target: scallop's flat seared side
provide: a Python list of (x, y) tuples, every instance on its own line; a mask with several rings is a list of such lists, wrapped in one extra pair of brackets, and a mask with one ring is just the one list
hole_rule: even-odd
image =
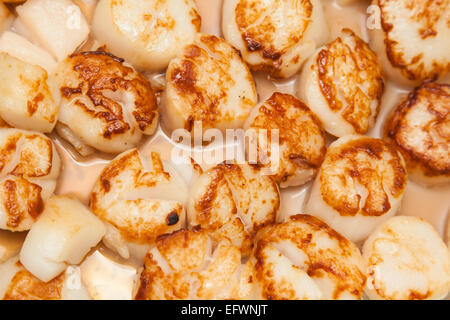
[(253, 236), (257, 230), (266, 225), (274, 222), (279, 208), (280, 198), (277, 186), (270, 176), (262, 175), (259, 170), (247, 164), (224, 163), (216, 166), (202, 174), (195, 180), (191, 190), (188, 207), (188, 222), (190, 227), (200, 226), (218, 238), (224, 238), (230, 240), (233, 244), (241, 249), (244, 255), (248, 255), (251, 249)]
[(382, 61), (384, 69), (393, 80), (405, 84), (420, 84), (423, 80), (439, 78), (450, 71), (450, 58), (448, 53), (450, 49), (450, 44), (448, 40), (450, 36), (450, 0), (437, 1), (417, 0), (373, 0), (373, 4), (378, 6), (380, 10), (381, 28), (369, 30), (370, 44)]
[(60, 159), (56, 150), (50, 139), (40, 133), (16, 129), (0, 128), (0, 228), (12, 231), (24, 231), (29, 229), (44, 209), (44, 204), (54, 191), (60, 170)]
[(450, 289), (450, 252), (434, 228), (422, 219), (416, 217), (398, 216), (390, 219), (378, 227), (365, 242), (363, 248), (363, 255), (367, 268), (368, 275), (366, 292), (370, 299), (401, 300), (414, 300), (437, 299), (445, 298)]
[(306, 206), (306, 212), (323, 219), (333, 228), (352, 241), (357, 242), (365, 239), (374, 229), (379, 224), (395, 214), (399, 207), (406, 187), (407, 179), (406, 167), (401, 156), (393, 146), (378, 139), (354, 135), (340, 138), (329, 146), (326, 156), (312, 189), (310, 197)]
[(241, 51), (244, 59), (253, 70), (261, 70), (268, 71), (272, 76), (286, 78), (291, 76), (299, 70), (302, 64), (314, 51), (317, 47), (326, 41), (328, 34), (328, 28), (324, 16), (321, 2), (316, 0), (285, 0), (279, 1), (271, 0), (267, 1), (251, 0), (225, 0), (223, 5), (222, 28), (226, 40)]
[(326, 130), (331, 134), (339, 137), (348, 134), (364, 134), (374, 125), (379, 109), (384, 87), (381, 64), (375, 54), (370, 50), (369, 46), (350, 29), (343, 29), (341, 36), (319, 49), (306, 63), (299, 78), (298, 85), (298, 94), (320, 119)]
[(187, 197), (187, 188), (181, 176), (167, 164), (163, 164), (158, 153), (142, 154), (135, 148), (118, 156), (107, 165), (95, 183), (92, 193), (90, 205), (93, 212), (101, 219), (109, 225), (104, 241), (109, 246), (125, 258), (129, 258), (131, 249), (128, 244), (150, 245), (159, 235), (177, 230), (185, 226), (185, 211), (184, 207)]
[[(283, 187), (302, 185), (314, 177), (323, 160), (326, 150), (326, 138), (320, 122), (307, 106), (291, 95), (275, 92), (270, 98), (255, 107), (246, 121), (244, 128), (253, 132), (254, 136), (250, 143), (255, 143), (254, 151), (258, 152), (257, 162), (258, 166), (268, 168), (273, 174), (273, 178)], [(278, 138), (279, 155), (271, 154), (273, 130), (277, 130)], [(278, 166), (271, 162), (271, 156), (275, 156)], [(252, 145), (248, 147), (248, 156), (251, 156)]]
[(190, 231), (180, 230), (173, 233), (161, 236), (157, 239), (156, 244), (148, 253), (146, 257), (144, 270), (141, 275), (139, 288), (136, 295), (137, 300), (153, 300), (208, 299), (238, 299), (246, 297), (250, 293), (252, 284), (249, 280), (249, 274), (241, 263), (241, 254), (239, 249), (226, 240), (217, 241), (209, 236), (208, 232), (199, 229)]
[(47, 72), (39, 66), (30, 64), (16, 58), (6, 53), (0, 53), (0, 117), (9, 124), (17, 128), (42, 132), (51, 132), (56, 123), (58, 111), (58, 106), (54, 98), (49, 85)]
[(74, 54), (62, 62), (55, 73), (61, 98), (59, 121), (71, 129), (74, 134), (86, 144), (106, 153), (118, 153), (134, 147), (140, 140), (143, 134), (148, 135), (153, 134), (157, 127), (158, 117), (158, 109), (154, 93), (147, 79), (128, 65), (120, 58), (114, 56), (102, 50)]
[(260, 231), (254, 252), (250, 260), (254, 266), (255, 298), (283, 300), (306, 299), (361, 299), (365, 283), (365, 273), (363, 260), (358, 248), (351, 242), (332, 229), (324, 222), (310, 215), (294, 215), (287, 222), (266, 227)]
[(387, 138), (395, 144), (402, 154), (406, 162), (408, 172), (413, 180), (428, 185), (445, 184), (450, 182), (450, 85), (446, 84), (429, 83), (425, 83), (411, 92), (408, 96), (395, 110), (391, 118), (386, 127), (386, 132)]
[(195, 41), (185, 47), (178, 57), (171, 61), (166, 73), (166, 89), (164, 97), (164, 108), (166, 124), (170, 130), (181, 128), (191, 131), (194, 125), (194, 121), (201, 121), (204, 129), (211, 128), (226, 129), (241, 128), (251, 109), (257, 103), (257, 95), (253, 79), (247, 67), (236, 50), (222, 39), (212, 35), (199, 34)]
[(155, 71), (160, 71), (167, 67), (169, 62), (186, 45), (194, 40), (196, 33), (200, 31), (201, 19), (194, 0), (100, 0), (96, 8), (92, 24), (93, 32), (96, 38), (107, 46), (112, 53), (123, 57), (137, 68)]

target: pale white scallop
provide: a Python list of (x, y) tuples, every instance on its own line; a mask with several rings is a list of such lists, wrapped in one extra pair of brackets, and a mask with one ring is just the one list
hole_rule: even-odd
[(263, 1), (255, 0), (224, 0), (222, 15), (222, 28), (225, 39), (242, 53), (243, 58), (253, 70), (264, 70), (269, 72), (272, 76), (286, 78), (295, 74), (301, 67), (304, 61), (313, 53), (315, 49), (326, 41), (328, 36), (328, 27), (324, 15), (321, 1), (315, 0), (302, 1), (298, 0), (284, 0), (280, 1), (270, 0)]
[(254, 107), (245, 123), (244, 128), (250, 139), (246, 146), (248, 161), (255, 163), (268, 172), (282, 188), (301, 185), (313, 179), (324, 158), (326, 150), (326, 140), (325, 133), (319, 120), (306, 105), (292, 95), (275, 92), (271, 97)]
[(383, 64), (383, 69), (391, 79), (401, 84), (412, 85), (417, 85), (428, 79), (440, 78), (450, 71), (450, 58), (448, 54), (450, 50), (450, 29), (448, 24), (450, 17), (450, 0), (438, 1), (414, 0), (373, 0), (372, 4), (378, 6), (380, 11), (376, 16), (379, 20), (381, 28), (369, 28), (370, 44)]
[(334, 229), (353, 242), (359, 242), (365, 240), (370, 233), (381, 223), (394, 215), (400, 207), (407, 183), (406, 167), (403, 159), (395, 148), (379, 139), (356, 135), (343, 136), (329, 146), (325, 159), (313, 184), (310, 195), (305, 208), (305, 212), (320, 218), (326, 222)]
[(132, 149), (119, 155), (107, 165), (98, 178), (93, 189), (90, 203), (92, 211), (107, 224), (107, 231), (103, 241), (107, 246), (126, 259), (130, 257), (142, 260), (147, 249), (159, 235), (181, 229), (185, 224), (185, 207), (188, 192), (187, 187), (182, 177), (167, 163), (162, 162), (158, 153), (154, 152), (143, 154), (136, 149)]
[(335, 136), (339, 137), (349, 134), (364, 134), (374, 125), (380, 106), (384, 86), (381, 66), (375, 54), (370, 49), (367, 44), (350, 29), (343, 29), (340, 36), (326, 45), (318, 49), (312, 57), (306, 62), (298, 79), (297, 86), (298, 95), (320, 119), (326, 131)]
[(53, 279), (62, 273), (66, 269), (69, 264), (79, 264), (90, 250), (100, 242), (105, 233), (105, 227), (101, 220), (96, 217), (91, 211), (75, 198), (64, 196), (53, 196), (47, 203), (44, 211), (28, 233), (20, 253), (20, 261), (29, 272), (42, 281), (47, 282)]
[(363, 248), (363, 255), (367, 268), (368, 275), (366, 293), (370, 299), (405, 300), (442, 299), (447, 295), (450, 289), (450, 252), (435, 229), (427, 221), (416, 217), (398, 216), (390, 219), (378, 227), (365, 242)]
[(222, 39), (212, 35), (199, 34), (194, 41), (183, 48), (175, 59), (171, 60), (166, 73), (166, 88), (163, 98), (164, 123), (170, 131), (180, 128), (192, 131), (195, 121), (201, 121), (202, 129), (217, 128), (221, 130), (238, 128), (242, 126), (250, 111), (257, 101), (257, 96), (254, 81), (247, 67), (236, 50)]
[(39, 66), (46, 70), (48, 74), (52, 73), (56, 67), (57, 64), (55, 60), (48, 52), (34, 44), (24, 37), (14, 32), (9, 31), (5, 31), (0, 38), (0, 52), (5, 52), (21, 60), (30, 64)]
[(140, 278), (140, 285), (135, 298), (141, 300), (219, 299), (239, 299), (248, 297), (252, 287), (252, 281), (249, 273), (250, 269), (241, 264), (241, 255), (240, 250), (225, 239), (219, 240), (210, 237), (207, 231), (201, 230), (188, 231), (181, 230), (165, 235), (157, 239), (156, 244), (147, 254), (143, 271)]
[(123, 57), (137, 68), (155, 71), (160, 71), (166, 68), (169, 62), (183, 47), (194, 39), (196, 33), (200, 31), (201, 20), (194, 0), (130, 0), (126, 1), (100, 0), (96, 8), (92, 24), (93, 34), (100, 42), (104, 43), (113, 54)]
[(51, 132), (55, 126), (59, 109), (58, 104), (54, 97), (54, 88), (53, 83), (49, 80), (47, 72), (39, 66), (30, 64), (14, 57), (6, 53), (0, 53), (0, 117), (10, 125), (21, 129), (32, 130), (45, 133)]
[(0, 266), (0, 274), (2, 274), (0, 281), (0, 299), (7, 300), (90, 300), (90, 297), (85, 287), (82, 285), (79, 274), (79, 267), (69, 267), (66, 271), (56, 278), (48, 282), (44, 282), (35, 277), (20, 264), (19, 257), (13, 257)]
[(365, 281), (365, 273), (363, 259), (357, 246), (342, 236), (322, 221), (311, 215), (299, 215), (291, 216), (288, 221), (263, 228), (258, 234), (255, 249), (249, 262), (253, 267), (252, 275), (255, 285), (253, 292), (253, 298), (260, 299), (304, 300), (331, 299), (335, 300), (348, 299), (361, 299), (363, 293)]
[(86, 40), (90, 31), (86, 20), (79, 7), (70, 0), (61, 0), (57, 1), (49, 0), (29, 0), (16, 9), (19, 17), (29, 31), (42, 47), (49, 51), (56, 60), (61, 61), (74, 52), (76, 48)]
[(46, 202), (54, 191), (60, 171), (60, 159), (55, 147), (49, 138), (42, 134), (35, 132), (9, 128), (1, 128), (0, 133), (0, 153), (1, 157), (0, 166), (0, 228), (12, 231), (22, 231), (29, 230), (42, 211)]
[(59, 121), (66, 126), (65, 130), (72, 130), (72, 135), (68, 132), (62, 135), (78, 149), (84, 144), (107, 153), (118, 153), (135, 147), (144, 135), (150, 135), (154, 133), (157, 127), (159, 114), (155, 95), (148, 80), (121, 59), (101, 50), (77, 53), (72, 55), (58, 65), (55, 75), (56, 81), (61, 99)]
[(9, 28), (9, 27), (13, 22), (13, 16), (6, 6), (5, 6), (3, 2), (1, 3), (0, 4), (0, 33), (1, 35), (3, 31)]
[(191, 229), (198, 226), (206, 230), (218, 238), (225, 238), (241, 249), (244, 255), (248, 255), (252, 248), (252, 239), (257, 230), (264, 226), (274, 222), (279, 208), (280, 200), (278, 187), (271, 177), (263, 174), (256, 168), (248, 164), (222, 163), (203, 173), (194, 181), (191, 188), (187, 211), (188, 224)]

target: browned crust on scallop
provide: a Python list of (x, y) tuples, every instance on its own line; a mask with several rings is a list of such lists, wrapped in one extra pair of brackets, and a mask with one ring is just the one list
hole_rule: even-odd
[[(184, 128), (191, 132), (195, 121), (202, 121), (203, 128), (214, 128), (217, 121), (230, 121), (234, 120), (234, 115), (228, 113), (220, 107), (228, 101), (228, 88), (235, 84), (233, 77), (228, 71), (231, 67), (231, 59), (241, 59), (239, 52), (233, 47), (230, 53), (224, 52), (220, 46), (224, 44), (224, 40), (212, 35), (201, 35), (199, 44), (191, 44), (185, 47), (180, 61), (175, 64), (173, 68), (169, 73), (167, 78), (172, 84), (179, 96), (183, 98), (188, 115), (185, 116)], [(198, 82), (201, 72), (211, 72), (216, 74), (213, 85), (220, 91), (216, 94), (200, 86)], [(251, 99), (247, 97), (242, 97), (242, 104), (246, 104), (250, 109), (253, 103)], [(247, 79), (253, 84), (252, 76), (244, 63), (242, 62), (243, 67), (247, 69)], [(211, 64), (211, 70), (203, 70), (201, 65), (206, 63)], [(205, 50), (202, 45), (207, 46), (207, 49), (210, 53)]]
[[(389, 2), (398, 2), (398, 0), (378, 0), (378, 5), (381, 10), (380, 15), (381, 25), (384, 32), (384, 43), (386, 47), (386, 54), (393, 67), (400, 69), (401, 73), (409, 80), (436, 80), (440, 75), (450, 71), (450, 63), (444, 65), (434, 62), (432, 67), (436, 70), (432, 73), (426, 73), (424, 69), (424, 62), (414, 67), (422, 58), (423, 54), (419, 53), (409, 61), (406, 61), (402, 52), (398, 52), (397, 48), (400, 44), (389, 35), (395, 27), (395, 23), (388, 20), (386, 9)], [(418, 31), (421, 38), (425, 39), (429, 37), (434, 37), (438, 34), (434, 27), (435, 23), (448, 8), (450, 4), (449, 0), (437, 1), (423, 0), (419, 2), (427, 2), (422, 5), (417, 4), (417, 0), (402, 0), (407, 3), (407, 8), (416, 10), (414, 16), (409, 17), (426, 26)], [(450, 24), (450, 20), (447, 20), (447, 28)]]
[[(388, 139), (393, 142), (398, 149), (402, 154), (409, 170), (419, 169), (425, 176), (430, 177), (443, 176), (450, 177), (450, 85), (430, 82), (422, 85), (413, 90), (405, 99), (394, 111), (387, 124), (385, 133)], [(420, 105), (425, 103), (427, 106), (427, 112), (431, 115), (433, 119), (425, 124), (410, 124), (404, 119), (407, 115)], [(419, 141), (421, 145), (424, 146), (424, 150), (419, 150), (407, 142), (407, 138), (412, 138), (408, 129), (418, 129), (426, 135), (426, 140)], [(417, 134), (413, 137), (417, 140)]]
[[(335, 112), (341, 112), (343, 117), (354, 129), (356, 133), (365, 134), (370, 126), (369, 120), (372, 115), (372, 112), (370, 104), (372, 100), (378, 100), (378, 104), (375, 117), (378, 113), (381, 101), (381, 97), (384, 89), (381, 66), (376, 56), (370, 49), (368, 45), (351, 30), (346, 28), (342, 31), (353, 38), (355, 42), (355, 49), (351, 48), (339, 37), (327, 45), (318, 54), (316, 61), (318, 68), (318, 79), (319, 87), (331, 110)], [(351, 73), (346, 73), (343, 85), (347, 88), (339, 88), (334, 78), (339, 72), (338, 65), (340, 59), (345, 56), (347, 60), (351, 60), (355, 68)], [(364, 81), (361, 76), (363, 72), (365, 77), (369, 77), (371, 84), (367, 96), (357, 85)], [(338, 98), (342, 96), (343, 99)]]
[[(402, 194), (406, 186), (407, 179), (407, 175), (401, 159), (394, 146), (386, 143), (379, 139), (362, 137), (358, 139), (349, 141), (335, 150), (329, 152), (322, 168), (320, 177), (321, 185), (320, 189), (322, 197), (326, 204), (333, 208), (342, 216), (354, 216), (359, 213), (365, 216), (381, 216), (390, 210), (391, 206), (388, 194), (396, 198)], [(336, 187), (330, 179), (330, 174), (332, 178), (339, 179), (339, 183), (346, 187), (348, 177), (365, 188), (368, 194), (363, 207), (360, 205), (361, 195), (357, 193), (349, 193)], [(374, 164), (378, 161), (381, 161), (393, 171), (391, 173), (379, 172)], [(337, 167), (341, 166), (345, 167), (344, 173), (339, 173), (339, 176), (334, 177), (335, 172), (330, 172), (334, 166)], [(387, 181), (384, 176), (388, 174), (393, 174), (391, 181)], [(358, 160), (358, 155), (364, 156), (364, 160)], [(384, 160), (384, 156), (389, 156), (389, 160)], [(389, 184), (386, 191), (384, 184)]]
[(116, 101), (106, 96), (105, 91), (111, 91), (124, 90), (133, 93), (135, 100), (135, 109), (132, 114), (140, 130), (144, 131), (147, 127), (151, 126), (157, 114), (157, 105), (154, 93), (149, 83), (145, 77), (131, 68), (123, 64), (124, 60), (100, 49), (96, 51), (83, 52), (71, 55), (66, 62), (67, 66), (73, 69), (69, 72), (74, 72), (77, 76), (79, 80), (78, 85), (70, 87), (61, 87), (60, 89), (63, 99), (70, 99), (85, 96), (89, 98), (95, 108), (92, 109), (87, 106), (79, 99), (76, 100), (75, 105), (94, 118), (99, 118), (106, 122), (103, 132), (103, 138), (111, 138), (113, 135), (125, 133), (131, 129), (124, 116), (122, 106)]
[[(249, 127), (259, 129), (266, 129), (268, 134), (267, 140), (271, 141), (271, 129), (279, 129), (279, 145), (286, 145), (286, 152), (283, 156), (293, 164), (295, 168), (315, 169), (319, 168), (325, 156), (326, 150), (326, 137), (320, 121), (305, 104), (291, 95), (276, 92), (258, 108), (259, 113), (251, 123)], [(280, 162), (281, 170), (273, 176), (276, 181), (285, 181), (293, 174), (287, 171), (286, 164)], [(290, 108), (296, 108), (295, 118), (288, 112)], [(316, 137), (319, 141), (311, 147), (310, 145)], [(257, 150), (266, 154), (268, 150)], [(307, 117), (307, 121), (302, 120)], [(263, 164), (259, 163), (260, 167)], [(302, 121), (300, 125), (299, 121)], [(319, 150), (316, 150), (317, 146)]]
[(60, 300), (64, 278), (65, 277), (64, 273), (46, 283), (35, 277), (29, 272), (18, 262), (16, 263), (20, 266), (20, 270), (14, 275), (4, 296), (3, 297), (4, 300)]
[(258, 65), (251, 65), (251, 69), (275, 73), (279, 72), (282, 64), (281, 58), (287, 51), (301, 40), (311, 21), (311, 17), (313, 9), (312, 1), (306, 0), (296, 1), (298, 6), (304, 6), (306, 18), (301, 29), (290, 35), (288, 43), (282, 48), (276, 48), (273, 46), (274, 34), (277, 32), (276, 27), (272, 22), (270, 12), (262, 20), (260, 15), (265, 13), (266, 10), (270, 10), (270, 8), (261, 8), (262, 4), (258, 7), (258, 1), (250, 0), (240, 0), (237, 4), (235, 10), (235, 22), (248, 51), (251, 52), (260, 52), (261, 56), (267, 60), (267, 63), (262, 63)]
[[(291, 242), (300, 250), (306, 254), (308, 258), (305, 262), (307, 266), (305, 271), (310, 277), (320, 279), (326, 274), (331, 277), (338, 283), (332, 295), (332, 299), (338, 299), (343, 292), (353, 288), (351, 293), (358, 297), (362, 296), (366, 277), (361, 270), (355, 266), (343, 265), (341, 259), (355, 254), (356, 247), (349, 241), (318, 218), (308, 215), (299, 214), (291, 217), (287, 222), (267, 227), (261, 231), (262, 235), (258, 241), (256, 247), (254, 254), (256, 260), (255, 267), (255, 276), (262, 288), (262, 297), (269, 300), (287, 300), (295, 298), (295, 293), (288, 284), (276, 281), (273, 272), (277, 272), (271, 264), (267, 262), (263, 251), (266, 246), (285, 240)], [(338, 248), (322, 249), (317, 249), (315, 244), (312, 243), (315, 232), (324, 232), (332, 239), (338, 241)]]

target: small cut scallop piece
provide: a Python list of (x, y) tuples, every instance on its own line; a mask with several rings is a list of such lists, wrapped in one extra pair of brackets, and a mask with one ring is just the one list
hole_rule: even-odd
[[(324, 158), (326, 150), (326, 138), (320, 122), (307, 106), (293, 96), (276, 92), (268, 99), (254, 108), (246, 122), (244, 128), (250, 133), (254, 135), (249, 144), (247, 155), (251, 161), (256, 160), (258, 166), (269, 169), (276, 181), (282, 187), (296, 186), (304, 184), (314, 177)], [(278, 134), (278, 141), (273, 141), (278, 146), (279, 154), (271, 154), (273, 134)], [(259, 153), (257, 159), (251, 159), (251, 157), (257, 158), (255, 154), (252, 155), (252, 148)]]
[(284, 0), (280, 1), (272, 0), (263, 1), (257, 0), (225, 0), (223, 5), (222, 28), (226, 40), (240, 51), (244, 59), (253, 70), (261, 70), (268, 71), (272, 76), (286, 78), (295, 74), (300, 68), (305, 60), (313, 53), (315, 49), (326, 41), (328, 36), (328, 28), (324, 15), (321, 0)]
[(365, 242), (363, 248), (363, 255), (367, 268), (368, 277), (367, 281), (366, 292), (370, 299), (401, 300), (443, 299), (447, 295), (450, 289), (450, 253), (439, 235), (433, 227), (421, 218), (405, 216), (398, 216), (390, 219), (378, 227)]
[(107, 0), (100, 0), (96, 8), (92, 24), (94, 35), (100, 42), (105, 43), (109, 50), (116, 55), (123, 57), (137, 68), (152, 71), (160, 71), (166, 68), (170, 61), (186, 45), (194, 40), (196, 33), (200, 31), (201, 20), (194, 0), (129, 0), (125, 1)]
[(350, 299), (361, 299), (363, 293), (365, 281), (365, 273), (363, 259), (357, 246), (342, 236), (322, 221), (312, 216), (306, 215), (297, 215), (290, 217), (289, 221), (267, 227), (261, 230), (257, 237), (256, 248), (249, 262), (253, 265), (253, 278), (255, 282), (254, 295), (255, 299), (302, 300), (331, 299), (335, 300)]
[(321, 120), (326, 131), (335, 136), (339, 137), (349, 134), (365, 134), (374, 124), (379, 111), (384, 85), (381, 66), (376, 56), (370, 49), (367, 44), (349, 29), (343, 29), (341, 36), (319, 49), (308, 61), (303, 68), (298, 80), (298, 95)]
[(386, 128), (386, 134), (388, 139), (393, 142), (400, 151), (405, 159), (409, 175), (416, 182), (427, 185), (449, 184), (450, 180), (450, 84), (425, 83), (410, 93), (407, 97), (395, 110)]
[(376, 28), (369, 30), (370, 44), (383, 64), (383, 68), (390, 78), (402, 84), (418, 85), (425, 80), (439, 78), (450, 72), (450, 58), (449, 54), (450, 48), (450, 29), (449, 25), (450, 15), (450, 0), (437, 1), (417, 0), (373, 0), (372, 4), (377, 5), (380, 11), (380, 22), (381, 28)]
[(379, 139), (353, 135), (340, 138), (329, 146), (325, 159), (314, 182), (309, 199), (306, 205), (306, 212), (322, 219), (334, 229), (350, 240), (356, 242), (362, 241), (381, 223), (395, 214), (400, 206), (407, 182), (406, 168), (402, 158), (395, 148)]
[(150, 135), (154, 133), (157, 127), (158, 119), (158, 108), (155, 96), (150, 84), (144, 76), (136, 71), (121, 59), (101, 50), (80, 53), (72, 55), (61, 63), (56, 72), (56, 77), (61, 97), (59, 121), (70, 129), (76, 137), (87, 145), (107, 153), (118, 153), (135, 147), (144, 135)]
[(71, 267), (74, 271), (68, 270), (57, 277), (47, 282), (43, 282), (27, 271), (19, 261), (18, 257), (14, 257), (2, 265), (0, 265), (0, 272), (2, 275), (0, 282), (0, 299), (5, 300), (89, 300), (90, 298), (86, 290), (80, 280), (79, 269), (76, 267)]
[(0, 2), (0, 34), (5, 30), (12, 24), (13, 20), (13, 16), (8, 9), (4, 4), (5, 3)]
[(233, 244), (241, 249), (244, 255), (248, 255), (252, 247), (252, 239), (257, 230), (266, 225), (274, 223), (280, 204), (280, 198), (277, 186), (271, 177), (263, 174), (256, 168), (248, 164), (222, 163), (203, 173), (195, 180), (191, 189), (188, 207), (188, 223), (191, 228), (200, 226), (218, 238), (224, 238), (230, 240)]
[(223, 130), (243, 127), (242, 126), (251, 109), (257, 103), (257, 94), (253, 79), (247, 67), (236, 50), (222, 39), (212, 35), (199, 34), (195, 42), (186, 46), (177, 58), (173, 59), (170, 63), (166, 73), (166, 90), (164, 96), (165, 123), (171, 131), (180, 128), (192, 131), (195, 121), (201, 121), (203, 128), (217, 128)]
[(105, 167), (94, 186), (91, 197), (91, 210), (108, 225), (107, 232), (103, 241), (106, 245), (117, 252), (123, 257), (127, 259), (131, 256), (135, 258), (140, 258), (144, 256), (147, 249), (159, 235), (177, 230), (185, 226), (185, 211), (184, 206), (187, 199), (187, 187), (182, 177), (167, 163), (162, 162), (158, 153), (141, 154), (137, 149), (133, 149), (118, 156)]
[(6, 53), (0, 53), (0, 117), (12, 126), (22, 129), (31, 130), (47, 133), (52, 131), (57, 121), (58, 106), (54, 99), (49, 84), (47, 72), (39, 66), (30, 64), (13, 57)]
[(46, 70), (48, 74), (52, 73), (56, 67), (57, 64), (55, 60), (48, 52), (32, 43), (28, 40), (22, 36), (14, 32), (9, 31), (5, 31), (0, 38), (0, 52), (4, 52), (25, 62), (29, 64), (36, 65)]
[(22, 231), (29, 230), (42, 211), (45, 203), (54, 191), (60, 170), (60, 159), (55, 147), (49, 138), (39, 133), (15, 129), (1, 128), (0, 133), (0, 229), (5, 229), (11, 231)]
[(95, 215), (76, 199), (64, 196), (56, 196), (49, 199), (45, 207), (44, 211), (28, 233), (20, 253), (20, 261), (29, 272), (42, 281), (47, 282), (53, 279), (66, 269), (68, 264), (79, 264), (92, 247), (96, 246), (102, 238), (105, 233), (105, 226)]
[(249, 282), (249, 269), (241, 264), (241, 254), (239, 249), (223, 239), (218, 241), (210, 237), (207, 231), (201, 230), (180, 230), (170, 234), (161, 236), (157, 239), (156, 244), (147, 254), (143, 271), (140, 278), (140, 285), (136, 295), (136, 300), (146, 300), (215, 299), (240, 299), (248, 296), (252, 286)]
[(79, 7), (70, 0), (29, 0), (23, 5), (16, 8), (18, 16), (29, 31), (39, 43), (44, 48), (50, 52), (59, 62), (74, 52), (76, 48), (86, 40), (89, 33), (89, 26)]

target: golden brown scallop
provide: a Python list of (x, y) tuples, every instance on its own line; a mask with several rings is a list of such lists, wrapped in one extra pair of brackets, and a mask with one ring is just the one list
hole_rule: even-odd
[(90, 204), (93, 212), (107, 224), (107, 231), (103, 242), (109, 247), (113, 249), (126, 259), (130, 257), (143, 257), (148, 247), (159, 235), (177, 230), (185, 226), (185, 207), (187, 196), (187, 188), (181, 176), (167, 163), (162, 162), (159, 154), (155, 152), (143, 154), (136, 149), (132, 149), (119, 155), (106, 166), (97, 180), (92, 191)]
[(139, 288), (136, 295), (137, 300), (147, 300), (214, 299), (239, 299), (247, 296), (251, 289), (251, 283), (249, 283), (249, 269), (241, 264), (241, 254), (239, 249), (226, 240), (215, 241), (205, 230), (180, 230), (171, 234), (163, 235), (158, 238), (154, 247), (147, 253), (144, 270), (141, 275)]
[(425, 83), (411, 92), (407, 97), (395, 110), (386, 127), (387, 139), (395, 144), (404, 157), (410, 177), (417, 182), (429, 185), (445, 184), (450, 182), (450, 84)]
[(423, 81), (429, 79), (438, 79), (450, 71), (450, 44), (448, 40), (450, 36), (450, 0), (435, 1), (421, 0), (373, 0), (371, 4), (379, 6), (380, 12), (380, 22), (381, 28), (369, 29), (370, 44), (382, 62), (384, 70), (393, 80), (403, 84), (413, 84), (418, 85)]
[(5, 128), (0, 128), (0, 228), (12, 231), (20, 231), (29, 230), (44, 209), (44, 205), (53, 192), (56, 186), (56, 181), (60, 171), (60, 159), (55, 147), (49, 138), (36, 132)]
[(374, 230), (376, 226), (395, 214), (400, 206), (407, 182), (407, 176), (405, 164), (401, 156), (393, 146), (379, 139), (355, 135), (343, 136), (329, 146), (326, 156), (313, 185), (309, 199), (306, 205), (306, 212), (322, 219), (333, 228), (350, 240), (356, 242), (362, 241)]
[(349, 134), (365, 134), (374, 124), (379, 110), (384, 87), (381, 65), (374, 52), (370, 50), (369, 46), (350, 29), (343, 29), (340, 36), (333, 41), (318, 49), (305, 65), (298, 80), (298, 92), (299, 96), (321, 120), (326, 131), (335, 136), (339, 137)]
[(280, 199), (277, 186), (270, 176), (262, 175), (258, 169), (248, 164), (222, 163), (203, 173), (195, 180), (192, 186), (187, 210), (188, 214), (188, 224), (191, 228), (199, 226), (218, 238), (224, 238), (230, 240), (233, 244), (241, 249), (244, 255), (248, 255), (252, 246), (252, 239), (257, 230), (266, 225), (274, 222), (279, 208)]
[(114, 56), (102, 50), (79, 53), (72, 55), (61, 63), (55, 73), (61, 97), (59, 121), (66, 126), (85, 144), (107, 153), (118, 153), (134, 147), (141, 139), (143, 135), (150, 135), (154, 133), (157, 127), (158, 119), (158, 109), (154, 93), (147, 79), (141, 74), (136, 71), (122, 59)]
[(254, 268), (253, 277), (255, 281), (254, 298), (275, 300), (334, 299), (361, 299), (363, 293), (365, 281), (365, 273), (363, 260), (359, 249), (351, 242), (332, 229), (324, 222), (310, 215), (297, 215), (290, 217), (289, 221), (262, 229), (258, 235), (255, 250), (250, 261)]
[[(326, 150), (326, 138), (320, 122), (307, 106), (291, 95), (275, 92), (270, 98), (256, 106), (252, 111), (244, 126), (248, 133), (253, 132), (253, 139), (251, 139), (247, 154), (251, 157), (251, 149), (259, 153), (258, 157), (254, 156), (259, 166), (269, 169), (275, 180), (283, 187), (302, 185), (314, 177), (323, 160)], [(278, 135), (278, 146), (279, 154), (271, 154), (272, 147), (271, 138), (274, 133)], [(273, 130), (278, 130), (277, 134)]]
[(195, 121), (201, 121), (203, 129), (216, 128), (223, 130), (228, 129), (241, 128), (251, 109), (257, 103), (257, 95), (252, 76), (236, 50), (224, 40), (212, 35), (199, 34), (195, 41), (184, 48), (177, 57), (171, 61), (166, 73), (166, 90), (164, 94), (164, 120), (170, 131), (181, 128), (191, 131)]
[(268, 71), (272, 76), (286, 78), (295, 74), (300, 68), (303, 62), (313, 53), (315, 49), (326, 41), (328, 34), (328, 29), (323, 12), (322, 3), (317, 0), (283, 0), (279, 1), (271, 0), (264, 1), (256, 0), (224, 0), (222, 14), (222, 29), (226, 40), (240, 51), (248, 65), (254, 70), (261, 70)]
[(363, 256), (366, 264), (368, 277), (367, 282), (366, 293), (370, 299), (397, 300), (423, 300), (428, 299), (432, 300), (445, 298), (450, 289), (450, 252), (435, 229), (427, 222), (421, 218), (404, 216), (398, 216), (390, 219), (377, 228), (364, 243), (363, 250)]

